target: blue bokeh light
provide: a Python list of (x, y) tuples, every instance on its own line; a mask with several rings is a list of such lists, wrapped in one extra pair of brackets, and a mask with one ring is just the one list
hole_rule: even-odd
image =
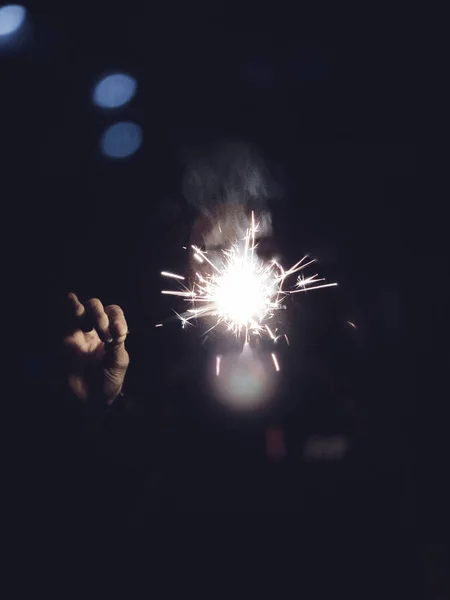
[(101, 143), (102, 152), (108, 157), (117, 159), (129, 157), (135, 153), (142, 144), (143, 134), (141, 127), (135, 123), (129, 122), (119, 122), (109, 127), (102, 136)]
[(103, 77), (96, 86), (93, 95), (93, 101), (98, 107), (111, 109), (123, 106), (129, 102), (133, 98), (136, 93), (137, 87), (136, 79), (124, 73), (115, 73)]
[(15, 33), (22, 27), (26, 17), (26, 9), (20, 5), (7, 5), (0, 8), (0, 39)]

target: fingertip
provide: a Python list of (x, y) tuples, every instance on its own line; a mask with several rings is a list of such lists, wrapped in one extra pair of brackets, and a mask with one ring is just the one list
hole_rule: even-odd
[(113, 337), (116, 343), (120, 343), (124, 342), (127, 336), (127, 327), (124, 321), (120, 322), (116, 321), (116, 322), (111, 323), (110, 329), (112, 337)]
[(69, 292), (67, 296), (68, 300), (75, 306), (77, 306), (81, 304), (81, 303), (77, 295), (73, 292)]
[(126, 336), (120, 336), (116, 337), (111, 337), (105, 342), (105, 346), (107, 350), (115, 352), (121, 351), (121, 349), (126, 347), (125, 346)]
[(70, 305), (74, 315), (79, 318), (83, 316), (85, 312), (84, 306), (83, 305), (79, 300), (76, 294), (72, 292), (69, 292), (67, 296)]

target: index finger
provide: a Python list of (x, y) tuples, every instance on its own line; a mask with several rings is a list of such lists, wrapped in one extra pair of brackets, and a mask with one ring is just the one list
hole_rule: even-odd
[(85, 314), (85, 308), (81, 302), (79, 300), (76, 294), (72, 292), (68, 294), (68, 298), (73, 316), (79, 319), (83, 318)]

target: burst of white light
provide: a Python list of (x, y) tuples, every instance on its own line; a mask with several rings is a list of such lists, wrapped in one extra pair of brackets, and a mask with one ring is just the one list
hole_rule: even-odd
[[(224, 330), (238, 336), (243, 335), (245, 342), (249, 342), (249, 336), (266, 334), (274, 341), (278, 340), (268, 324), (278, 310), (285, 308), (284, 301), (287, 295), (334, 286), (338, 283), (322, 284), (323, 279), (316, 274), (306, 278), (299, 274), (294, 290), (284, 287), (288, 278), (314, 263), (314, 259), (307, 261), (307, 255), (287, 271), (274, 259), (267, 261), (261, 259), (256, 252), (255, 236), (259, 229), (252, 213), (252, 222), (244, 237), (233, 241), (219, 253), (210, 254), (193, 245), (194, 258), (200, 258), (204, 265), (195, 275), (195, 279), (190, 289), (185, 286), (180, 290), (163, 290), (161, 293), (183, 297), (189, 304), (189, 308), (179, 316), (183, 323), (195, 319), (212, 319), (211, 329), (222, 326)], [(163, 276), (180, 279), (184, 278), (164, 271)], [(279, 366), (275, 356), (274, 363), (278, 371)]]

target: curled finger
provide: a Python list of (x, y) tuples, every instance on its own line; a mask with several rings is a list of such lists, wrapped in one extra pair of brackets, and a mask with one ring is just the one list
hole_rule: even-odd
[(111, 342), (112, 338), (109, 329), (109, 319), (100, 300), (96, 298), (92, 298), (86, 302), (86, 313), (89, 321), (93, 326), (97, 332), (101, 340), (105, 343)]
[(76, 294), (72, 292), (70, 292), (67, 297), (68, 303), (68, 332), (72, 333), (74, 331), (80, 329), (85, 330), (86, 315), (86, 311), (84, 306), (79, 300)]
[(128, 332), (128, 328), (126, 320), (123, 311), (120, 306), (114, 305), (110, 305), (105, 308), (105, 311), (109, 319), (109, 330), (114, 344), (122, 344), (125, 340)]

